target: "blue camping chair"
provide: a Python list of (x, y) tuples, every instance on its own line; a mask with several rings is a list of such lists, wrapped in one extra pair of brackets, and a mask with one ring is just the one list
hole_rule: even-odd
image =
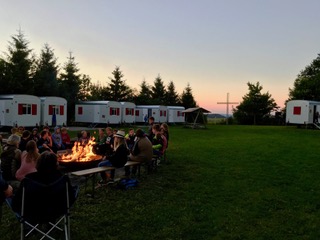
[[(47, 238), (51, 239), (55, 239), (54, 237), (49, 235), (54, 233), (57, 229), (64, 232), (65, 239), (70, 239), (70, 206), (76, 199), (78, 192), (78, 187), (74, 189), (70, 185), (68, 177), (65, 175), (52, 183), (48, 184), (43, 184), (30, 179), (26, 178), (21, 182), (22, 188), (21, 205), (13, 200), (12, 208), (16, 215), (20, 223), (21, 229), (20, 237), (23, 239), (33, 233), (38, 233), (42, 236), (41, 239)], [(63, 228), (59, 226), (63, 224)], [(58, 239), (62, 239), (59, 235)]]

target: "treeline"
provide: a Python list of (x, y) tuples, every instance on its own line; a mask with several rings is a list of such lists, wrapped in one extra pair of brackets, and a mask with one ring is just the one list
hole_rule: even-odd
[[(285, 122), (285, 116), (286, 108), (280, 109), (269, 92), (263, 93), (261, 92), (263, 88), (259, 82), (255, 83), (247, 82), (249, 92), (244, 96), (241, 103), (233, 109), (233, 115), (237, 123), (242, 124), (269, 124), (273, 122), (284, 124)], [(320, 54), (318, 54), (316, 58), (299, 73), (294, 81), (293, 87), (289, 89), (289, 96), (285, 103), (291, 100), (299, 100), (320, 101)], [(271, 112), (275, 112), (275, 116), (271, 116)]]
[(143, 80), (140, 85), (139, 91), (128, 85), (120, 68), (117, 65), (107, 80), (105, 85), (94, 83), (88, 74), (81, 74), (74, 57), (71, 52), (61, 69), (53, 50), (48, 44), (44, 44), (38, 57), (33, 50), (29, 48), (29, 42), (20, 29), (17, 34), (12, 36), (12, 38), (8, 45), (7, 49), (0, 58), (0, 94), (27, 94), (39, 96), (59, 96), (68, 100), (68, 120), (72, 121), (74, 118), (75, 105), (78, 101), (95, 100), (131, 101), (138, 105), (147, 105), (151, 104), (155, 105), (182, 106), (186, 108), (193, 107), (197, 105), (192, 93), (192, 89), (189, 82), (181, 94), (177, 94), (173, 80), (165, 85), (160, 75), (156, 77), (152, 86)]

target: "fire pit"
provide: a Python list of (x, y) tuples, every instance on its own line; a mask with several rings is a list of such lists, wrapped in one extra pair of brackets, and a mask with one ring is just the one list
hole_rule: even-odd
[(70, 151), (70, 149), (62, 151), (58, 151), (58, 156), (59, 164), (62, 166), (69, 168), (84, 169), (97, 166), (100, 161), (101, 161), (102, 157), (103, 156), (98, 155), (93, 152), (93, 147), (94, 143), (92, 139), (85, 145), (81, 145), (81, 143), (79, 142), (75, 142), (73, 147)]

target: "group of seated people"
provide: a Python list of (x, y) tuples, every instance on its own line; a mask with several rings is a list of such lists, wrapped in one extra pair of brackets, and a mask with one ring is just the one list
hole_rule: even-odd
[(36, 160), (42, 152), (48, 152), (55, 153), (59, 150), (63, 150), (70, 145), (70, 138), (66, 128), (62, 128), (62, 132), (59, 127), (55, 127), (52, 135), (49, 130), (49, 127), (45, 126), (39, 135), (38, 133), (38, 129), (34, 128), (31, 132), (22, 128), (13, 128), (10, 135), (5, 144), (2, 144), (2, 139), (0, 142), (0, 147), (1, 171), (5, 180), (22, 180), (26, 174), (35, 171), (36, 165)]
[(50, 132), (50, 128), (48, 126), (44, 126), (41, 132), (39, 132), (38, 128), (33, 128), (33, 131), (26, 130), (22, 127), (16, 128), (15, 127), (11, 129), (11, 134), (19, 136), (20, 140), (18, 148), (22, 151), (26, 150), (26, 144), (31, 140), (35, 141), (40, 152), (47, 151), (56, 152), (59, 150), (63, 150), (70, 147), (71, 142), (70, 141), (70, 137), (68, 133), (66, 126), (61, 128), (58, 126), (54, 127), (53, 133)]
[[(21, 182), (26, 178), (45, 184), (53, 183), (63, 175), (58, 169), (58, 162), (57, 155), (54, 153), (59, 149), (63, 149), (70, 144), (70, 137), (65, 128), (62, 128), (61, 134), (59, 126), (54, 128), (54, 133), (50, 134), (49, 127), (45, 126), (39, 135), (37, 127), (30, 132), (22, 127), (11, 129), (11, 134), (4, 145), (2, 142), (2, 136), (0, 136), (0, 221), (1, 219), (1, 207), (5, 199), (9, 199), (8, 202), (12, 204), (13, 209), (18, 212), (20, 211), (21, 203), (21, 199), (22, 183), (18, 186), (15, 181)], [(68, 179), (70, 187), (69, 199), (71, 204), (75, 199), (75, 193), (74, 189), (71, 185), (70, 180)], [(13, 186), (9, 185), (15, 182)]]
[[(159, 156), (163, 155), (168, 146), (169, 132), (167, 123), (159, 124), (154, 124), (154, 117), (149, 117), (149, 127), (147, 135), (141, 128), (135, 131), (131, 128), (127, 134), (122, 130), (115, 131), (108, 126), (104, 132), (104, 129), (99, 129), (98, 135), (96, 139), (96, 146), (95, 144), (96, 154), (104, 155), (103, 159), (98, 166), (123, 167), (127, 161), (144, 162), (151, 162), (153, 155)], [(104, 184), (113, 181), (114, 177), (114, 171), (110, 171), (110, 173), (102, 173), (100, 184)], [(125, 168), (125, 170), (127, 176), (131, 174), (129, 166)], [(133, 167), (133, 174), (137, 170)]]
[[(56, 151), (70, 146), (70, 138), (65, 128), (55, 127), (54, 132), (51, 134), (48, 127), (44, 127), (39, 136), (37, 128), (33, 129), (32, 133), (26, 130), (18, 131), (13, 130), (5, 145), (2, 146), (2, 141), (0, 141), (0, 157), (1, 161), (0, 178), (0, 205), (6, 197), (12, 196), (12, 187), (7, 183), (13, 180), (23, 181), (26, 177), (35, 178), (46, 183), (54, 179), (59, 175), (57, 172), (58, 163)], [(152, 116), (149, 120), (149, 128), (147, 134), (140, 128), (135, 131), (131, 128), (126, 135), (125, 130), (115, 130), (110, 127), (103, 129), (99, 129), (98, 135), (95, 139), (95, 150), (99, 155), (103, 155), (103, 159), (98, 166), (102, 166), (123, 167), (128, 160), (142, 163), (151, 161), (154, 155), (161, 156), (168, 146), (169, 134), (168, 125), (164, 123), (160, 125), (155, 123)], [(102, 173), (100, 184), (104, 184), (113, 180), (115, 172), (111, 171), (112, 172)], [(86, 144), (90, 138), (89, 133), (83, 130), (78, 140), (83, 144)], [(136, 171), (136, 168), (125, 167), (125, 174), (128, 176)], [(49, 172), (45, 174), (41, 171)]]
[[(21, 184), (15, 189), (9, 184), (10, 180), (4, 179), (7, 177), (6, 172), (0, 171), (0, 221), (1, 219), (1, 211), (3, 202), (7, 199), (7, 201), (14, 211), (21, 214), (22, 198), (22, 191), (23, 181), (28, 180), (34, 181), (41, 184), (51, 184), (55, 182), (64, 175), (58, 169), (58, 162), (57, 155), (49, 151), (46, 151), (41, 154), (40, 155), (37, 151), (29, 152), (24, 151), (22, 154), (24, 160), (21, 164), (22, 167), (24, 163), (25, 165), (26, 168), (23, 169), (21, 168), (16, 172), (17, 180), (21, 181)], [(69, 193), (68, 191), (69, 199), (69, 203), (72, 204), (75, 200), (78, 193), (78, 186), (72, 186), (69, 178), (66, 176), (64, 177), (67, 178)], [(27, 148), (30, 147), (36, 148), (35, 142), (32, 140), (27, 143)], [(31, 198), (29, 201), (33, 201)]]

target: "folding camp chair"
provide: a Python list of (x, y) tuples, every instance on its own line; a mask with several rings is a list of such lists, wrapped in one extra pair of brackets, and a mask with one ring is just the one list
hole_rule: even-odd
[[(54, 237), (49, 235), (55, 233), (57, 229), (65, 233), (65, 239), (70, 239), (70, 221), (69, 214), (70, 202), (74, 201), (76, 197), (75, 193), (72, 197), (73, 192), (72, 188), (70, 193), (69, 184), (67, 176), (64, 175), (53, 183), (46, 185), (27, 178), (26, 178), (21, 182), (22, 188), (21, 209), (18, 210), (14, 208), (15, 214), (20, 222), (21, 230), (21, 240), (33, 233), (38, 232), (42, 237), (41, 239), (47, 238), (51, 239), (55, 239)], [(61, 234), (56, 238), (61, 239)], [(63, 223), (65, 227), (60, 227)]]

